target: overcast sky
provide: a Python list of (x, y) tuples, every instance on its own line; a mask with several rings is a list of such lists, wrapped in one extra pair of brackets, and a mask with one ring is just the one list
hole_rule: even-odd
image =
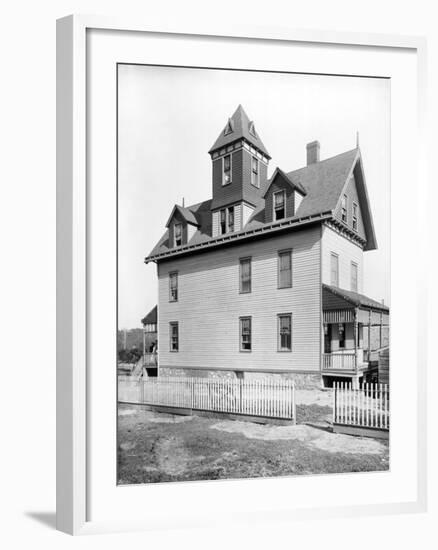
[(389, 304), (390, 217), (390, 82), (382, 79), (246, 72), (239, 71), (156, 67), (122, 65), (119, 69), (119, 136), (119, 221), (118, 226), (119, 328), (141, 327), (140, 319), (157, 303), (157, 280), (155, 263), (145, 265), (143, 261), (164, 232), (166, 222), (175, 203), (181, 204), (184, 196), (186, 206), (211, 198), (211, 160), (207, 152), (240, 102), (243, 106), (272, 157), (268, 177), (277, 166), (288, 172), (306, 164), (306, 143), (318, 139), (321, 145), (321, 160), (354, 148), (358, 130), (368, 190), (377, 238), (378, 250), (364, 253), (364, 294)]

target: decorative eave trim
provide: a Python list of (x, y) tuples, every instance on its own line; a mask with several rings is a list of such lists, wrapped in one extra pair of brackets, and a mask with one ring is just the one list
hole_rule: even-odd
[(205, 242), (191, 245), (185, 245), (181, 247), (157, 254), (151, 255), (144, 259), (145, 264), (149, 263), (153, 261), (157, 261), (171, 257), (179, 256), (199, 250), (214, 248), (222, 245), (228, 242), (239, 242), (266, 234), (276, 233), (286, 229), (301, 227), (310, 224), (327, 220), (332, 219), (333, 215), (333, 211), (326, 211), (315, 215), (289, 219), (265, 225), (261, 227), (233, 234), (223, 235)]
[(341, 222), (335, 218), (325, 221), (325, 225), (329, 227), (338, 233), (348, 238), (363, 248), (365, 248), (367, 241), (360, 236), (355, 232), (346, 226)]

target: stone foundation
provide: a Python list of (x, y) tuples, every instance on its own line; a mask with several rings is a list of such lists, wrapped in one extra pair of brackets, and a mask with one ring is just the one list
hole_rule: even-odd
[(211, 370), (183, 368), (160, 367), (158, 370), (159, 376), (166, 377), (183, 377), (206, 378), (236, 379), (241, 378), (245, 380), (259, 380), (263, 379), (278, 380), (285, 379), (294, 380), (297, 389), (322, 389), (322, 376), (318, 373), (313, 374), (305, 373), (291, 373), (254, 372), (219, 370)]

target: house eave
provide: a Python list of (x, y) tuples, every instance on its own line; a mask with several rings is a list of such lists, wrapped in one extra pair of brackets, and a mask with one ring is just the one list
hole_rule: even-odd
[(190, 245), (185, 245), (175, 250), (171, 250), (157, 254), (151, 255), (144, 259), (144, 263), (157, 262), (172, 257), (177, 257), (203, 250), (216, 248), (224, 245), (230, 243), (240, 242), (260, 237), (262, 235), (268, 235), (294, 228), (301, 228), (308, 225), (332, 219), (333, 215), (333, 211), (327, 211), (318, 214), (297, 218), (288, 219), (265, 225), (261, 227), (233, 234), (223, 236), (201, 243)]

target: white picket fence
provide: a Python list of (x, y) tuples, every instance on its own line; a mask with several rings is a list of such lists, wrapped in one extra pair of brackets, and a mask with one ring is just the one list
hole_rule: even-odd
[(333, 422), (337, 424), (341, 424), (371, 428), (377, 428), (385, 430), (389, 430), (390, 418), (390, 407), (389, 390), (387, 384), (364, 384), (358, 389), (353, 389), (350, 383), (335, 383), (333, 394)]
[(162, 377), (133, 380), (129, 377), (119, 376), (118, 381), (118, 402), (123, 403), (133, 403), (181, 408), (186, 409), (266, 417), (280, 419), (295, 420), (295, 389), (293, 381), (287, 380), (253, 380), (231, 379), (195, 378), (178, 378)]

